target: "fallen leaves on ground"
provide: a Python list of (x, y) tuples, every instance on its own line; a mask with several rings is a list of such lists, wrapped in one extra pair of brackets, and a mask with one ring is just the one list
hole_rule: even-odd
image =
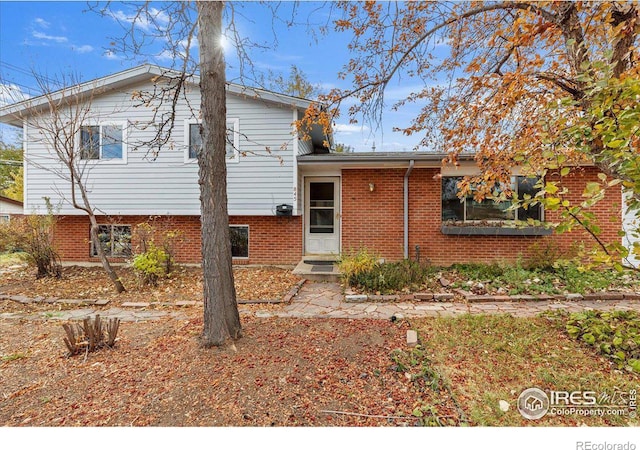
[[(92, 267), (69, 266), (63, 268), (61, 279), (45, 278), (36, 280), (34, 270), (29, 268), (20, 268), (3, 272), (0, 281), (0, 293), (12, 295), (65, 299), (111, 299), (110, 307), (118, 305), (123, 302), (168, 302), (202, 300), (203, 296), (202, 272), (200, 267), (179, 267), (168, 277), (159, 281), (158, 286), (141, 286), (132, 269), (118, 266), (116, 270), (128, 291), (118, 295), (101, 267)], [(236, 267), (234, 271), (237, 298), (244, 300), (280, 300), (300, 279), (289, 270), (275, 267)]]
[(0, 424), (14, 426), (380, 426), (416, 425), (419, 421), (411, 415), (416, 405), (433, 401), (442, 415), (456, 415), (452, 401), (438, 399), (438, 393), (420, 391), (416, 385), (394, 369), (390, 356), (393, 350), (404, 345), (407, 324), (373, 320), (258, 319), (243, 318), (244, 336), (233, 347), (206, 349), (199, 347), (197, 339), (202, 327), (200, 319), (121, 324), (120, 341), (115, 349), (66, 358), (60, 325), (52, 322), (0, 321), (0, 355), (18, 355), (0, 362)]

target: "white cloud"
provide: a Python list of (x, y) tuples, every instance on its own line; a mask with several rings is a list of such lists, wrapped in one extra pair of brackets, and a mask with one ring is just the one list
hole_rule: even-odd
[(78, 53), (88, 53), (93, 51), (95, 49), (90, 45), (84, 45), (77, 47), (73, 47), (73, 50), (77, 52)]
[(166, 49), (160, 53), (155, 56), (155, 59), (162, 62), (172, 61), (176, 59), (175, 58), (174, 53)]
[(20, 87), (14, 84), (10, 83), (6, 84), (0, 82), (0, 107), (28, 99), (30, 96), (26, 93), (22, 91)]
[(333, 128), (335, 133), (345, 134), (349, 134), (365, 132), (369, 130), (369, 127), (365, 125), (355, 124), (344, 124), (336, 123)]
[(149, 8), (148, 13), (147, 14), (134, 12), (128, 14), (121, 10), (115, 11), (110, 14), (112, 18), (118, 21), (133, 24), (145, 31), (149, 31), (155, 26), (161, 26), (169, 23), (169, 16), (163, 11), (159, 10), (156, 8)]
[(154, 57), (161, 62), (173, 61), (177, 59), (186, 57), (186, 49), (188, 45), (189, 47), (190, 55), (194, 50), (198, 49), (199, 44), (197, 39), (193, 38), (190, 43), (187, 39), (176, 42), (175, 50), (173, 50), (166, 48)]
[(114, 52), (112, 50), (108, 50), (103, 53), (103, 56), (107, 59), (111, 60), (115, 60), (120, 59), (118, 55)]
[(57, 36), (49, 35), (45, 33), (37, 31), (32, 31), (32, 35), (34, 38), (48, 41), (52, 41), (58, 43), (66, 43), (68, 40), (68, 38), (63, 36)]
[(36, 18), (34, 21), (34, 23), (42, 28), (44, 28), (46, 29), (50, 27), (50, 23), (47, 21), (41, 18)]

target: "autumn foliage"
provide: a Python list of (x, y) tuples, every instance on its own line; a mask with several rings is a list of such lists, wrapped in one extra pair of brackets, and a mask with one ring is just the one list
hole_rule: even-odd
[[(523, 172), (545, 176), (551, 172), (564, 178), (579, 164), (593, 164), (608, 177), (587, 195), (591, 199), (602, 197), (601, 191), (614, 187), (621, 182), (640, 198), (638, 123), (638, 76), (636, 47), (640, 30), (639, 8), (632, 2), (551, 2), (506, 1), (502, 2), (471, 2), (341, 3), (342, 16), (335, 22), (336, 30), (351, 34), (351, 59), (339, 76), (350, 83), (350, 89), (336, 89), (320, 99), (328, 107), (319, 113), (317, 108), (311, 109), (305, 120), (330, 124), (339, 116), (341, 101), (351, 97), (357, 100), (347, 111), (351, 121), (381, 121), (384, 109), (400, 110), (412, 103), (420, 108), (410, 123), (394, 124), (397, 132), (420, 137), (416, 150), (447, 152), (446, 163), (456, 164), (461, 153), (473, 152), (481, 173), (480, 177), (468, 177), (460, 184), (462, 196), (472, 193), (478, 198), (510, 196), (508, 185), (512, 167), (521, 165)], [(574, 205), (557, 196), (558, 181), (541, 181), (541, 197), (530, 202), (544, 202), (550, 198), (565, 212), (564, 219), (590, 226), (581, 213), (594, 205)], [(385, 101), (386, 88), (400, 84), (420, 87), (392, 105)], [(600, 247), (606, 253), (622, 250)]]

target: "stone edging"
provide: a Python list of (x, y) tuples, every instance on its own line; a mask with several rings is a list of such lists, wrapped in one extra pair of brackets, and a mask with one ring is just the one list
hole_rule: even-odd
[(376, 302), (416, 301), (430, 301), (441, 302), (450, 301), (455, 298), (455, 294), (451, 293), (431, 293), (425, 292), (410, 294), (384, 295), (364, 294), (356, 294), (348, 292), (345, 293), (345, 302), (349, 303)]
[[(0, 300), (8, 300), (17, 302), (23, 304), (66, 304), (82, 306), (105, 306), (110, 303), (110, 299), (66, 299), (38, 297), (29, 297), (21, 295), (12, 295), (0, 294)], [(282, 299), (252, 300), (237, 299), (237, 304), (268, 304), (289, 303), (292, 298), (296, 296), (306, 280), (302, 279), (293, 286)], [(195, 306), (202, 303), (201, 299), (200, 301), (155, 302), (123, 302), (120, 306), (124, 308), (134, 308), (139, 309), (151, 306), (165, 306), (188, 307)]]
[(536, 295), (477, 295), (461, 289), (455, 289), (453, 293), (435, 293), (425, 292), (410, 294), (388, 295), (356, 294), (350, 291), (345, 292), (345, 302), (350, 303), (377, 302), (414, 301), (424, 301), (443, 302), (453, 300), (457, 294), (464, 298), (468, 303), (495, 302), (512, 302), (535, 301), (562, 301), (566, 300), (570, 301), (593, 300), (640, 300), (640, 292), (611, 292), (607, 291), (598, 293), (580, 294), (576, 293), (549, 295), (544, 294)]
[(30, 304), (34, 303), (39, 304), (56, 304), (60, 303), (84, 306), (89, 305), (104, 306), (110, 303), (110, 300), (106, 299), (72, 299), (46, 298), (41, 296), (32, 298), (20, 295), (12, 295), (0, 294), (0, 300), (9, 300), (24, 304)]

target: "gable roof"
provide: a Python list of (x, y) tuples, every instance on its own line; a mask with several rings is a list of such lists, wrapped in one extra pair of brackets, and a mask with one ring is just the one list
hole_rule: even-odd
[[(157, 77), (176, 77), (180, 75), (179, 71), (150, 64), (144, 64), (139, 66), (52, 92), (48, 95), (54, 100), (59, 100), (65, 98), (65, 96), (80, 97), (84, 94), (91, 92), (98, 95), (144, 81), (151, 81)], [(233, 83), (227, 83), (227, 92), (300, 109), (305, 109), (314, 101), (278, 93), (258, 88), (248, 87)], [(48, 104), (48, 99), (45, 94), (8, 105), (0, 108), (0, 122), (21, 127), (23, 118), (29, 116), (30, 112)], [(201, 79), (197, 74), (188, 77), (190, 83), (198, 85)]]

